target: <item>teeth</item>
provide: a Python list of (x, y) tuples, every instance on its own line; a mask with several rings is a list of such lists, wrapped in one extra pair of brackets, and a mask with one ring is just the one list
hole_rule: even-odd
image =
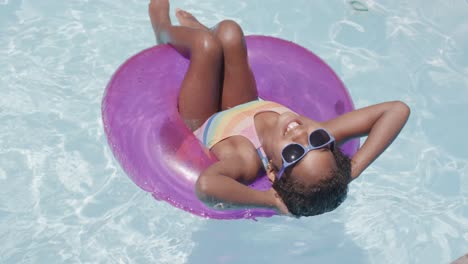
[(293, 121), (294, 122), (289, 123), (287, 127), (287, 129), (285, 133), (285, 135), (291, 130), (299, 125), (297, 122)]

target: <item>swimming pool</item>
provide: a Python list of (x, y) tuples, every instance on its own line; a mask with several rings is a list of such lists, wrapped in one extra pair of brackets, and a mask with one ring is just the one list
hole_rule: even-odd
[(111, 75), (126, 58), (155, 43), (146, 10), (147, 1), (60, 1), (0, 0), (0, 123), (3, 128), (0, 133), (0, 263), (7, 263), (266, 263), (447, 263), (468, 252), (468, 142), (464, 136), (468, 134), (468, 119), (465, 115), (468, 98), (468, 3), (463, 0), (441, 1), (361, 1), (369, 7), (367, 12), (355, 11), (347, 1), (284, 1), (274, 0), (228, 1), (200, 0), (172, 1), (172, 8), (181, 7), (193, 12), (202, 22), (212, 25), (220, 19), (231, 18), (237, 20), (248, 34), (267, 34), (294, 41), (312, 50), (327, 61), (347, 85), (357, 107), (388, 100), (404, 100), (412, 109), (410, 120), (397, 140), (359, 179), (351, 184), (348, 200), (332, 213), (310, 218), (295, 219), (276, 217), (254, 221), (218, 221), (199, 218), (160, 202), (138, 188), (125, 175), (110, 152), (103, 131), (100, 114), (101, 96)]

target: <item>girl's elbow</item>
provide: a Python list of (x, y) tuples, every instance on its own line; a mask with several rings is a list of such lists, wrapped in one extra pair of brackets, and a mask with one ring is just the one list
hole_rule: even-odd
[(393, 104), (393, 109), (398, 112), (406, 119), (408, 118), (411, 112), (411, 110), (409, 106), (405, 103), (401, 101), (394, 101)]
[(197, 180), (196, 183), (195, 188), (196, 186), (196, 191), (197, 195), (200, 200), (205, 201), (210, 197), (211, 189), (211, 185), (209, 179), (210, 178), (203, 174), (201, 174)]

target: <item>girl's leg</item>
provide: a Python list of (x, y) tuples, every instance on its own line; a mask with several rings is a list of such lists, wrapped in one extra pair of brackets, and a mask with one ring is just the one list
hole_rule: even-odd
[[(241, 28), (236, 22), (229, 20), (225, 20), (216, 25), (212, 31), (219, 40), (222, 46), (224, 59), (223, 70), (223, 82), (221, 98), (221, 109), (224, 110), (249, 101), (256, 100), (258, 96), (255, 79), (248, 63), (247, 51), (243, 32)], [(182, 10), (177, 10), (176, 15), (181, 25), (208, 31), (208, 28), (200, 23), (194, 16), (187, 12)]]
[(190, 63), (187, 72), (181, 85), (178, 101), (179, 112), (186, 123), (192, 131), (201, 126), (205, 120), (215, 113), (219, 111), (221, 86), (222, 52), (222, 47), (220, 41), (214, 36), (205, 30), (186, 27), (172, 26), (169, 16), (169, 4), (168, 0), (151, 0), (149, 7), (149, 13), (153, 27), (158, 43), (168, 43), (175, 47), (177, 51), (186, 56), (190, 56)]

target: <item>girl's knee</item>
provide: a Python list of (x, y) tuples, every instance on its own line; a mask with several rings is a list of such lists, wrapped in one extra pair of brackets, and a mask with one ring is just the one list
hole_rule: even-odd
[(218, 24), (216, 28), (216, 35), (219, 39), (224, 47), (228, 46), (239, 45), (240, 43), (244, 44), (244, 35), (242, 29), (239, 24), (232, 20), (224, 20)]
[(200, 31), (200, 32), (196, 37), (194, 44), (194, 47), (192, 47), (192, 53), (198, 54), (202, 54), (204, 57), (217, 59), (222, 57), (222, 51), (223, 53), (222, 45), (219, 39), (218, 39), (209, 32), (204, 31)]

